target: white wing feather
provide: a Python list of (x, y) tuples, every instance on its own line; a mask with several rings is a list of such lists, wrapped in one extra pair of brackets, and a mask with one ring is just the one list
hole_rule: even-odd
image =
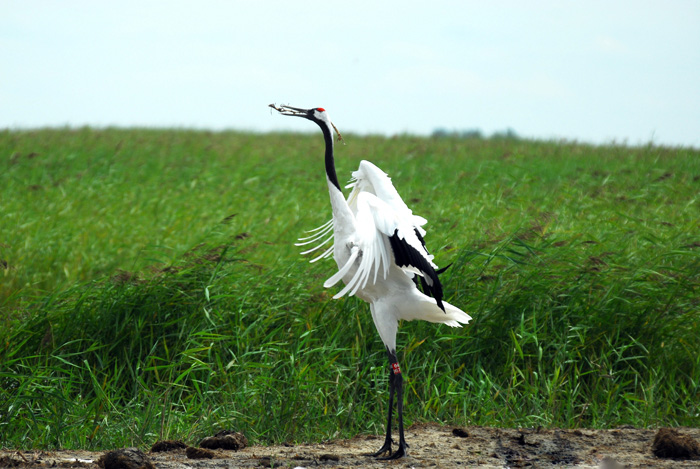
[[(308, 231), (308, 233), (314, 233), (309, 236), (303, 237), (298, 239), (299, 243), (295, 243), (295, 246), (305, 246), (309, 244), (318, 243), (315, 247), (302, 252), (301, 254), (305, 255), (320, 249), (329, 242), (333, 240), (333, 219), (330, 219), (329, 221), (314, 229)], [(309, 261), (313, 263), (323, 258), (330, 257), (333, 251), (333, 245), (328, 248), (320, 255)]]
[(334, 285), (339, 281), (349, 272), (356, 260), (360, 252), (359, 248), (354, 247), (351, 252), (351, 256), (344, 266), (340, 268), (338, 272), (324, 282), (324, 287), (328, 288)]
[(426, 224), (427, 220), (422, 217), (413, 214), (412, 210), (407, 206), (398, 193), (387, 174), (371, 162), (364, 160), (360, 163), (358, 170), (352, 173), (353, 180), (345, 188), (353, 188), (353, 190), (347, 199), (352, 211), (354, 201), (357, 195), (362, 192), (368, 192), (373, 194), (393, 209), (399, 219), (415, 227), (420, 232), (421, 236), (425, 236), (425, 230), (421, 227)]

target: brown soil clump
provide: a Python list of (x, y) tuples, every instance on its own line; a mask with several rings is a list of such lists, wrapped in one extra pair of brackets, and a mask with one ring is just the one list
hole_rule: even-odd
[(679, 433), (677, 430), (668, 428), (660, 428), (657, 433), (652, 444), (652, 451), (658, 457), (663, 458), (686, 459), (693, 459), (700, 458), (700, 445), (691, 437), (687, 435)]
[(214, 449), (221, 449), (238, 451), (248, 446), (248, 440), (242, 433), (226, 430), (222, 430), (212, 437), (207, 437), (202, 440), (199, 445), (201, 448)]
[(186, 449), (187, 445), (183, 442), (179, 440), (162, 440), (155, 443), (151, 448), (150, 452), (163, 452), (172, 451), (180, 449)]
[(210, 459), (214, 458), (215, 454), (213, 451), (203, 448), (187, 447), (186, 454), (187, 458), (192, 459)]
[(136, 448), (126, 448), (123, 449), (111, 451), (102, 456), (97, 462), (98, 465), (104, 469), (155, 469), (155, 467), (148, 457), (141, 451)]

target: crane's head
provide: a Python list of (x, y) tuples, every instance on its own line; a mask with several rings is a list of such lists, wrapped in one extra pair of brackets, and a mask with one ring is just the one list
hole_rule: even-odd
[(320, 107), (308, 109), (297, 108), (285, 105), (278, 106), (274, 104), (270, 104), (269, 107), (277, 111), (282, 115), (302, 117), (314, 122), (321, 126), (328, 125), (332, 127), (338, 136), (338, 140), (342, 141), (343, 139), (340, 133), (333, 123), (331, 122), (325, 109)]

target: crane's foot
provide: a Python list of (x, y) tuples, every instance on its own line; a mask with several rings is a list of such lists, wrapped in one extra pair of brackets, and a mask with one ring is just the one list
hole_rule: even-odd
[(388, 453), (390, 457), (392, 453), (391, 448), (392, 442), (390, 438), (387, 438), (384, 443), (383, 445), (377, 452), (369, 454), (368, 456), (375, 457), (375, 458), (388, 452)]
[(386, 457), (376, 458), (379, 460), (394, 460), (399, 459), (408, 455), (407, 450), (408, 444), (407, 446), (405, 442), (401, 442), (400, 441), (398, 449), (392, 454), (390, 451), (390, 455)]

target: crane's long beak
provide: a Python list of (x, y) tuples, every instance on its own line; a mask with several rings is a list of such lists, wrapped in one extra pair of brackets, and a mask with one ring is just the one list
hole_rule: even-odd
[[(311, 109), (303, 109), (290, 106), (284, 105), (277, 106), (276, 104), (269, 104), (269, 107), (277, 111), (283, 115), (290, 116), (305, 117), (303, 118), (311, 119)], [(342, 136), (336, 127), (333, 123), (329, 121), (330, 125), (332, 126), (336, 133), (338, 137), (338, 141), (342, 141), (343, 145), (345, 142)]]
[(284, 115), (291, 116), (307, 117), (309, 110), (298, 108), (293, 107), (284, 105), (278, 106), (274, 104), (270, 104), (269, 107), (275, 110)]

